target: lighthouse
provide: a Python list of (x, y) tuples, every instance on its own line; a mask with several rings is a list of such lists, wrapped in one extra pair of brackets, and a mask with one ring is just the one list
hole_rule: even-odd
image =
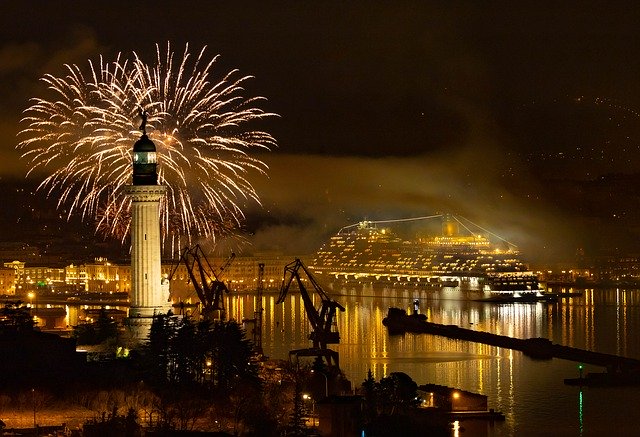
[(166, 187), (158, 184), (156, 145), (146, 135), (146, 112), (142, 111), (141, 137), (133, 146), (133, 174), (132, 185), (126, 186), (125, 191), (131, 200), (131, 288), (129, 316), (127, 322), (134, 340), (138, 342), (147, 338), (154, 314), (166, 314), (171, 307), (168, 301), (168, 291), (162, 284), (160, 229), (159, 218), (160, 202), (166, 191)]

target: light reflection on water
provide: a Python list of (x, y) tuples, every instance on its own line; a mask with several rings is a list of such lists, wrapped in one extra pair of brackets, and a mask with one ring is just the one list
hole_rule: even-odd
[[(382, 323), (389, 306), (396, 306), (411, 310), (413, 298), (420, 299), (422, 311), (431, 321), (521, 338), (544, 337), (560, 344), (640, 359), (640, 343), (632, 335), (640, 330), (640, 291), (610, 290), (586, 290), (583, 295), (553, 304), (510, 304), (500, 305), (475, 302), (479, 292), (449, 288), (441, 290), (407, 289), (379, 289), (368, 286), (359, 289), (355, 287), (340, 290), (344, 295), (331, 294), (347, 309), (337, 317), (342, 343), (331, 346), (340, 353), (341, 367), (354, 386), (360, 386), (370, 368), (377, 379), (396, 371), (406, 372), (419, 384), (436, 383), (484, 394), (489, 397), (489, 407), (505, 413), (506, 421), (493, 426), (482, 422), (480, 430), (462, 422), (465, 435), (521, 435), (585, 436), (609, 434), (615, 429), (619, 435), (638, 435), (637, 427), (632, 420), (640, 403), (640, 389), (636, 387), (592, 388), (580, 389), (563, 385), (563, 379), (578, 377), (577, 363), (561, 360), (535, 361), (508, 349), (426, 335), (389, 336)], [(277, 294), (266, 293), (263, 298), (263, 349), (270, 358), (287, 359), (290, 350), (311, 347), (308, 338), (310, 330), (302, 301), (298, 293), (290, 293), (283, 304), (275, 305)], [(256, 298), (254, 294), (233, 294), (226, 296), (226, 305), (230, 317), (240, 320), (254, 317)], [(75, 326), (81, 309), (78, 305), (68, 305), (67, 324)], [(601, 372), (599, 367), (586, 366), (585, 372)]]
[[(623, 435), (635, 434), (637, 430), (631, 420), (640, 402), (640, 390), (636, 388), (586, 388), (581, 392), (577, 387), (565, 386), (562, 379), (578, 377), (577, 363), (562, 360), (536, 361), (508, 349), (426, 335), (389, 336), (382, 323), (388, 307), (397, 306), (411, 310), (413, 298), (419, 298), (422, 310), (431, 321), (521, 338), (546, 337), (555, 343), (636, 358), (640, 358), (640, 343), (628, 337), (640, 328), (640, 291), (606, 290), (587, 290), (583, 295), (552, 304), (512, 304), (498, 305), (472, 301), (477, 293), (452, 288), (440, 290), (408, 289), (379, 289), (368, 286), (344, 288), (340, 291), (349, 295), (333, 296), (347, 309), (337, 317), (342, 342), (332, 347), (340, 353), (341, 367), (354, 386), (360, 386), (370, 368), (377, 379), (397, 370), (407, 373), (419, 384), (435, 383), (489, 395), (489, 407), (504, 412), (506, 420), (493, 426), (484, 423), (479, 435), (602, 435), (615, 429)], [(308, 336), (310, 329), (299, 294), (290, 293), (283, 304), (275, 306), (276, 294), (266, 294), (263, 298), (264, 316), (263, 349), (270, 358), (287, 359), (290, 350), (310, 347)], [(255, 295), (241, 294), (227, 297), (229, 316), (238, 320), (253, 318)], [(586, 366), (586, 372), (600, 372), (598, 367)]]

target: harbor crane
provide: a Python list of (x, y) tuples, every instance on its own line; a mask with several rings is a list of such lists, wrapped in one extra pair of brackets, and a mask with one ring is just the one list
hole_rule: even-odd
[(254, 314), (254, 318), (250, 319), (243, 319), (243, 323), (252, 325), (251, 332), (255, 351), (259, 356), (263, 356), (262, 341), (262, 328), (263, 312), (262, 301), (264, 289), (264, 271), (265, 263), (258, 263), (258, 272), (256, 292), (256, 302)]
[[(299, 258), (284, 267), (284, 278), (276, 305), (284, 301), (294, 279), (295, 279), (303, 301), (305, 310), (312, 329), (309, 338), (313, 344), (313, 348), (290, 351), (290, 355), (324, 357), (329, 367), (339, 368), (339, 360), (338, 353), (328, 348), (328, 344), (338, 344), (340, 338), (336, 322), (336, 310), (345, 311), (344, 307), (337, 302), (331, 299), (304, 265)], [(313, 299), (300, 275), (302, 271), (315, 292), (321, 299), (319, 310), (314, 306)]]
[(226, 285), (221, 279), (222, 275), (236, 257), (234, 252), (217, 271), (212, 267), (202, 249), (197, 243), (194, 247), (186, 247), (182, 252), (179, 260), (169, 276), (170, 281), (181, 263), (185, 266), (191, 282), (201, 303), (201, 315), (203, 319), (211, 321), (225, 319), (225, 310), (223, 298), (223, 293), (230, 293)]

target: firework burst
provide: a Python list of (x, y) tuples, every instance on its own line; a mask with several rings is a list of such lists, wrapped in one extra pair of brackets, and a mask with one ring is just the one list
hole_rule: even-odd
[(242, 85), (250, 76), (239, 76), (237, 70), (231, 71), (218, 80), (212, 78), (217, 57), (205, 58), (205, 47), (194, 57), (187, 46), (181, 56), (175, 54), (168, 43), (165, 51), (156, 45), (157, 56), (154, 65), (146, 64), (135, 52), (127, 60), (120, 54), (112, 62), (90, 62), (86, 71), (75, 65), (66, 65), (67, 72), (64, 78), (46, 74), (42, 79), (54, 95), (52, 99), (33, 98), (23, 118), (18, 147), (29, 164), (30, 173), (45, 174), (39, 188), (59, 197), (58, 207), (67, 209), (69, 215), (80, 214), (85, 220), (96, 219), (98, 232), (125, 240), (128, 234), (130, 202), (124, 193), (124, 186), (130, 184), (132, 144), (140, 137), (135, 116), (141, 107), (151, 114), (146, 130), (158, 149), (159, 182), (168, 187), (168, 193), (161, 205), (161, 224), (164, 238), (176, 242), (181, 238), (189, 241), (196, 237), (216, 237), (240, 226), (243, 219), (242, 202), (260, 200), (247, 177), (252, 172), (265, 173), (268, 167), (249, 153), (255, 150), (269, 150), (276, 145), (274, 138), (268, 133), (247, 128), (255, 121), (274, 116), (256, 106), (263, 98), (244, 98)]

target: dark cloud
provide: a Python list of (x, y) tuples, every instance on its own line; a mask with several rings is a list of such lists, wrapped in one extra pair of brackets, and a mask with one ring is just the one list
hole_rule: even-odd
[(41, 52), (37, 44), (33, 42), (19, 44), (17, 43), (10, 43), (4, 46), (0, 47), (0, 75), (4, 76), (15, 73), (22, 74), (29, 69), (34, 67), (36, 64)]
[(42, 57), (42, 64), (38, 66), (39, 75), (48, 74), (58, 75), (67, 73), (63, 66), (66, 64), (77, 64), (83, 66), (90, 60), (96, 61), (101, 54), (110, 59), (110, 54), (105, 47), (101, 46), (97, 40), (95, 32), (90, 28), (82, 25), (78, 25), (67, 30), (61, 40), (57, 41), (49, 47), (47, 55)]
[[(555, 257), (572, 253), (575, 249), (574, 237), (566, 216), (543, 202), (534, 202), (513, 191), (512, 179), (504, 180), (500, 176), (487, 177), (488, 168), (494, 171), (512, 164), (497, 151), (493, 153), (477, 146), (447, 153), (398, 158), (373, 158), (287, 155), (275, 154), (265, 159), (270, 165), (270, 180), (257, 182), (256, 186), (262, 197), (265, 215), (271, 217), (263, 222), (255, 223), (254, 250), (260, 251), (272, 246), (296, 253), (310, 253), (318, 249), (323, 242), (342, 227), (363, 220), (386, 220), (411, 217), (421, 217), (444, 213), (451, 213), (463, 216), (527, 250), (536, 254), (545, 246), (551, 248)], [(518, 185), (526, 185), (533, 179), (525, 171), (518, 176)], [(406, 237), (414, 237), (421, 227), (414, 224)]]
[(0, 81), (4, 86), (0, 87), (0, 160), (0, 175), (20, 176), (26, 174), (25, 163), (20, 160), (20, 153), (16, 148), (18, 141), (17, 137), (23, 110), (30, 106), (30, 98), (46, 96), (47, 92), (46, 87), (39, 79), (46, 73), (60, 76), (65, 74), (64, 64), (85, 64), (90, 56), (95, 58), (100, 49), (92, 32), (84, 26), (74, 26), (61, 35), (56, 35), (48, 40), (19, 42), (10, 42), (0, 45)]

